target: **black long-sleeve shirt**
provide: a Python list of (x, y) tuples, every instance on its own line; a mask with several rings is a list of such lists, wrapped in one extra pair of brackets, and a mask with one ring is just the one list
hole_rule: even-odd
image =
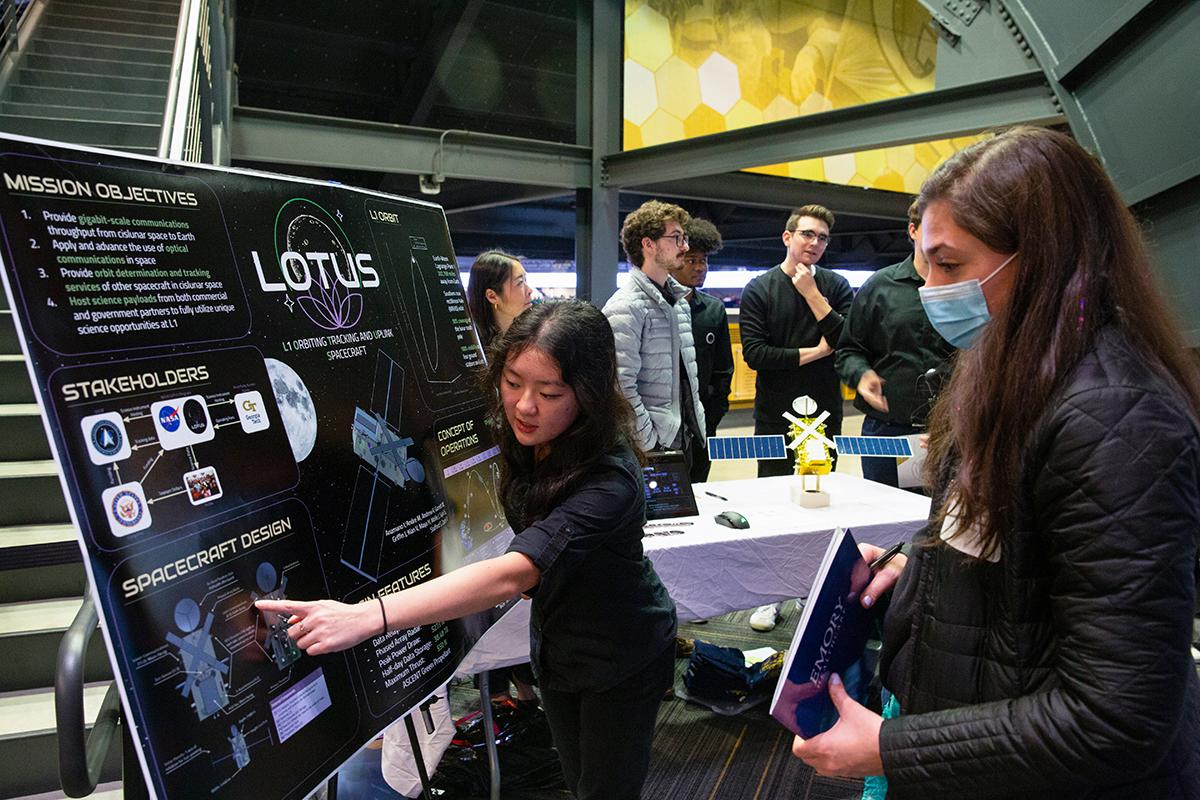
[(729, 408), (728, 398), (734, 369), (727, 313), (723, 303), (717, 298), (695, 289), (689, 296), (688, 301), (692, 315), (692, 330), (696, 353), (700, 402), (704, 409), (708, 437), (714, 435), (718, 424)]
[(921, 304), (918, 289), (923, 284), (910, 255), (905, 261), (881, 269), (868, 279), (855, 297), (837, 348), (835, 367), (848, 386), (855, 388), (867, 370), (872, 369), (886, 380), (882, 391), (888, 402), (888, 413), (872, 408), (860, 395), (853, 404), (866, 414), (880, 420), (904, 426), (914, 425), (913, 409), (928, 404), (930, 386), (918, 383), (928, 369), (942, 367), (955, 351), (933, 328)]
[(632, 450), (623, 444), (599, 459), (579, 487), (542, 519), (525, 519), (524, 509), (505, 507), (506, 517), (517, 532), (507, 551), (527, 555), (541, 572), (541, 581), (527, 593), (533, 598), (530, 623), (531, 663), (542, 687), (563, 691), (605, 691), (646, 666), (668, 646), (676, 632), (675, 606), (642, 548), (646, 504), (642, 471)]
[(756, 382), (755, 419), (778, 424), (784, 411), (792, 411), (793, 400), (802, 394), (812, 397), (820, 410), (830, 412), (835, 429), (840, 430), (842, 403), (839, 378), (834, 366), (834, 355), (799, 365), (799, 348), (817, 346), (822, 337), (835, 349), (842, 333), (844, 317), (850, 310), (853, 294), (846, 279), (827, 269), (814, 266), (814, 281), (833, 309), (821, 321), (816, 320), (806, 301), (794, 287), (790, 277), (780, 268), (774, 268), (750, 281), (743, 290), (740, 311), (740, 327), (743, 356), (749, 367), (757, 371)]

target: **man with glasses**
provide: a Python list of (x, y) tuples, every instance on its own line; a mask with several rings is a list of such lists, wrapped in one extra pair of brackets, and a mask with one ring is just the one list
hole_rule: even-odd
[[(782, 414), (793, 411), (793, 401), (804, 394), (814, 399), (819, 410), (830, 412), (825, 422), (827, 436), (840, 435), (843, 417), (840, 381), (832, 358), (854, 295), (847, 281), (834, 272), (818, 267), (816, 262), (824, 255), (835, 220), (834, 215), (821, 205), (808, 204), (792, 212), (781, 237), (787, 253), (783, 263), (750, 281), (743, 290), (740, 309), (740, 331), (743, 356), (748, 366), (756, 370), (755, 435), (787, 434), (789, 424)], [(771, 630), (777, 623), (779, 604), (771, 604), (758, 609), (751, 617), (751, 626), (757, 630)], [(759, 477), (794, 474), (791, 460), (763, 460), (758, 463)]]
[(681, 301), (689, 291), (669, 274), (681, 267), (689, 243), (683, 227), (691, 220), (688, 212), (676, 205), (650, 200), (627, 216), (621, 230), (621, 240), (629, 262), (628, 280), (602, 308), (613, 329), (617, 351), (618, 383), (635, 412), (639, 443), (644, 450), (678, 449), (683, 451), (690, 472), (696, 448), (704, 446), (705, 418), (698, 392), (697, 366), (689, 305)]
[[(837, 349), (836, 368), (847, 385), (856, 387), (855, 406), (865, 414), (861, 433), (871, 436), (904, 436), (921, 432), (934, 388), (926, 373), (940, 374), (955, 349), (935, 331), (923, 309), (918, 290), (924, 283), (929, 270), (921, 248), (920, 219), (915, 200), (908, 209), (908, 234), (914, 245), (914, 252), (902, 262), (883, 268), (870, 277), (855, 296)], [(897, 464), (895, 458), (862, 458), (863, 478), (898, 487)]]

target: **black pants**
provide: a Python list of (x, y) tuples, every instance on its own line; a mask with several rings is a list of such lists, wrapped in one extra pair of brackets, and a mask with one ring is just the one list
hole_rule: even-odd
[[(899, 487), (898, 480), (897, 460), (893, 458), (874, 458), (864, 457), (861, 463), (862, 474), (865, 479), (885, 484), (894, 487)], [(888, 437), (905, 436), (920, 433), (920, 429), (910, 426), (901, 425), (876, 419), (868, 414), (863, 419), (862, 436), (884, 436)]]
[(567, 786), (579, 800), (637, 800), (648, 772), (657, 713), (665, 692), (672, 685), (674, 677), (674, 643), (673, 639), (649, 665), (611, 689), (601, 692), (565, 692), (541, 687), (542, 702), (559, 756)]
[[(767, 477), (795, 475), (795, 450), (786, 450), (788, 458), (784, 459), (758, 460), (758, 477)], [(754, 435), (782, 435), (787, 439), (790, 423), (781, 417), (777, 420), (766, 421), (755, 419)], [(826, 429), (826, 436), (831, 439), (836, 435), (841, 435), (842, 421), (842, 415), (835, 416), (831, 414), (824, 422)], [(832, 469), (836, 470), (837, 460), (837, 451), (831, 451), (832, 463)]]

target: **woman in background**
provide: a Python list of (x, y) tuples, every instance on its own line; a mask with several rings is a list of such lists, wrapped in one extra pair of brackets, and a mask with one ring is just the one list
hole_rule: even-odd
[(1200, 380), (1153, 279), (1142, 234), (1097, 160), (1065, 134), (1020, 127), (965, 149), (938, 168), (921, 189), (924, 247), (931, 271), (921, 299), (936, 330), (963, 350), (932, 415), (929, 466), (934, 485), (933, 516), (906, 560), (898, 557), (877, 574), (862, 599), (868, 607), (899, 578), (885, 621), (882, 678), (899, 702), (900, 716), (884, 720), (848, 698), (839, 683), (829, 688), (842, 718), (829, 732), (794, 744), (794, 753), (825, 775), (886, 775), (889, 798), (1200, 798), (1200, 686), (1191, 652), (1200, 517)]
[(635, 800), (647, 775), (657, 708), (674, 675), (675, 608), (642, 548), (645, 498), (632, 409), (618, 388), (613, 332), (602, 312), (585, 302), (567, 301), (540, 305), (519, 317), (493, 345), (487, 375), (490, 417), (501, 452), (501, 498), (508, 521), (517, 533), (506, 554), (462, 567), (409, 589), (352, 606), (334, 601), (259, 601), (259, 609), (290, 615), (289, 636), (312, 655), (349, 648), (369, 637), (478, 612), (523, 593), (531, 596), (531, 658), (568, 787), (582, 800)]
[(494, 338), (506, 330), (517, 316), (532, 305), (532, 288), (527, 284), (525, 268), (517, 258), (501, 250), (490, 250), (480, 255), (471, 266), (467, 289), (467, 299), (482, 345), (486, 350)]
[[(485, 352), (496, 337), (505, 332), (517, 316), (532, 305), (532, 288), (528, 285), (525, 271), (521, 262), (514, 256), (497, 248), (478, 255), (470, 269), (467, 291), (468, 304), (483, 348)], [(527, 663), (487, 671), (487, 683), (492, 702), (499, 707), (506, 705), (523, 714), (531, 713), (538, 708), (538, 699), (533, 687), (536, 680)], [(509, 692), (509, 681), (516, 687), (517, 695), (515, 704)], [(477, 688), (482, 685), (480, 676), (476, 676)]]

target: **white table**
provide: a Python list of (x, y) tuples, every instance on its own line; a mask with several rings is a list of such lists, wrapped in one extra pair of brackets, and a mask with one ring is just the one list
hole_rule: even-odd
[[(700, 515), (648, 523), (648, 533), (670, 530), (685, 531), (678, 535), (648, 536), (643, 540), (645, 551), (676, 604), (679, 620), (702, 619), (777, 601), (806, 596), (834, 528), (849, 528), (857, 541), (885, 547), (908, 538), (927, 521), (930, 503), (928, 498), (849, 475), (834, 473), (821, 477), (821, 488), (830, 494), (830, 506), (811, 510), (791, 503), (791, 490), (801, 479), (791, 476), (698, 484), (694, 488)], [(521, 601), (493, 625), (475, 645), (459, 667), (459, 676), (528, 661), (529, 601)], [(744, 514), (751, 527), (738, 531), (716, 524), (713, 516), (728, 509)], [(705, 492), (728, 498), (721, 501)]]

